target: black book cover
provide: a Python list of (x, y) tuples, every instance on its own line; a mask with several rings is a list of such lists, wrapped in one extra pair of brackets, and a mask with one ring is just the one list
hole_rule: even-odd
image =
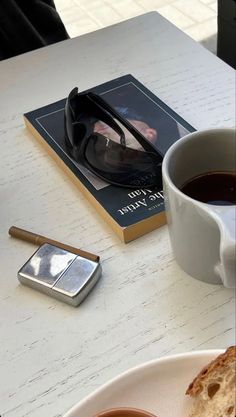
[[(121, 239), (127, 242), (164, 224), (165, 220), (163, 194), (162, 189), (141, 189), (137, 190), (117, 187), (109, 184), (98, 178), (83, 166), (74, 161), (68, 153), (65, 145), (64, 126), (64, 109), (66, 98), (24, 114), (26, 124), (33, 134), (49, 146), (48, 151), (53, 150), (59, 158), (65, 165), (66, 170), (73, 173), (81, 190), (117, 233)], [(143, 134), (147, 139), (151, 141), (163, 156), (169, 147), (177, 140), (195, 129), (171, 109), (162, 101), (131, 75), (126, 75), (85, 91), (92, 91), (100, 95)], [(98, 120), (97, 130), (104, 131), (104, 127)]]

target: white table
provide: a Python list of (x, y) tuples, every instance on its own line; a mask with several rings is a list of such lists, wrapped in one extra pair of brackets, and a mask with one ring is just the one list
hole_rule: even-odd
[[(76, 84), (82, 90), (130, 72), (197, 129), (218, 126), (233, 126), (235, 117), (235, 78), (234, 71), (159, 15), (153, 12), (87, 35), (0, 62), (0, 132), (1, 136), (0, 241), (1, 264), (0, 287), (0, 411), (1, 417), (60, 417), (74, 404), (112, 377), (136, 364), (168, 354), (208, 348), (223, 348), (234, 343), (234, 322), (235, 300), (233, 291), (199, 282), (183, 272), (175, 263), (169, 242), (167, 227), (163, 227), (127, 245), (122, 244), (92, 207), (44, 150), (25, 129), (22, 117), (23, 113), (65, 97)], [(8, 228), (13, 224), (51, 237), (99, 254), (102, 260), (103, 276), (94, 290), (79, 308), (75, 309), (21, 285), (17, 281), (17, 271), (36, 248), (31, 245), (8, 237)]]

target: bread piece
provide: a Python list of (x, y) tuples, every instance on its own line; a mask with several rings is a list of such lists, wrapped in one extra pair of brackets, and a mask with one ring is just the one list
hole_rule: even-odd
[(226, 352), (220, 355), (203, 369), (197, 376), (189, 386), (186, 392), (186, 394), (194, 398), (194, 406), (189, 416), (190, 417), (236, 417), (236, 346), (232, 346), (226, 350)]

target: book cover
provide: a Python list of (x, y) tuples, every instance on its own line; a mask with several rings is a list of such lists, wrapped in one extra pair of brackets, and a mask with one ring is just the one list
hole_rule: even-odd
[[(46, 150), (74, 180), (81, 191), (88, 199), (122, 240), (128, 242), (163, 225), (166, 221), (162, 189), (129, 189), (111, 185), (98, 178), (82, 165), (75, 161), (68, 153), (65, 145), (64, 122), (64, 110), (66, 98), (27, 113), (24, 116), (26, 125), (37, 139), (44, 145)], [(131, 75), (125, 75), (85, 91), (92, 91), (100, 95), (149, 140), (154, 144), (157, 149), (163, 156), (169, 147), (177, 140), (195, 129)], [(102, 122), (98, 121), (95, 125), (98, 132), (110, 136), (114, 133)], [(127, 142), (132, 141), (132, 138), (127, 138)], [(127, 130), (126, 135), (130, 135)]]

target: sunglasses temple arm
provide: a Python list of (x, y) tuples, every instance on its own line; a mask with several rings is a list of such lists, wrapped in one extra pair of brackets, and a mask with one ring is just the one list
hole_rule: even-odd
[(157, 153), (159, 154), (154, 145), (151, 144), (137, 129), (124, 118), (111, 106), (100, 96), (94, 93), (88, 93), (88, 95), (97, 103), (95, 104), (100, 104), (101, 107), (106, 110), (114, 117), (122, 123), (131, 133), (135, 138), (147, 152)]
[(125, 135), (122, 129), (110, 115), (107, 111), (104, 111), (103, 100), (101, 102), (93, 99), (95, 95), (91, 96), (89, 92), (88, 97), (90, 101), (90, 108), (92, 103), (92, 107), (93, 114), (94, 116), (108, 125), (120, 136), (120, 141), (122, 146), (126, 146)]
[[(81, 94), (83, 95), (78, 94), (78, 89), (76, 86), (70, 93), (66, 100), (65, 109), (65, 116), (66, 124), (68, 124), (68, 119), (70, 119), (70, 115), (71, 113), (74, 119), (74, 123), (71, 119), (71, 129), (74, 129), (77, 123), (76, 118), (76, 114), (73, 103), (76, 103), (80, 97), (82, 100), (80, 104), (82, 109), (85, 105), (94, 116), (112, 127), (117, 133), (120, 137), (120, 142), (123, 147), (127, 146), (126, 145), (125, 135), (123, 131), (120, 127), (110, 115), (91, 97), (90, 93), (86, 94)], [(74, 145), (73, 134), (69, 138), (67, 134), (67, 141), (69, 141), (72, 147)]]

